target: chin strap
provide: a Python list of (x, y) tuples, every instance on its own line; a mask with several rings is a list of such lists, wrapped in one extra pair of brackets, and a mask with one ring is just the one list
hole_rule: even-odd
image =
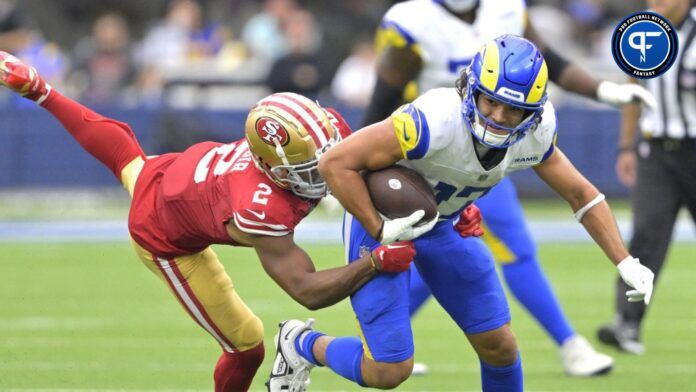
[(601, 193), (598, 194), (598, 195), (584, 206), (575, 212), (575, 217), (578, 222), (581, 222), (586, 213), (592, 208), (598, 204), (605, 200), (605, 195)]

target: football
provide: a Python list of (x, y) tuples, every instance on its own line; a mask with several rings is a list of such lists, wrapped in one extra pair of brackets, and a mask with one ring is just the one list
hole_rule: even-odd
[(434, 195), (430, 186), (424, 178), (414, 170), (398, 165), (394, 165), (380, 170), (365, 172), (364, 177), (370, 197), (377, 210), (386, 217), (392, 219), (405, 217), (420, 209), (425, 211), (424, 218), (418, 223), (424, 223), (434, 218), (437, 213), (437, 205)]

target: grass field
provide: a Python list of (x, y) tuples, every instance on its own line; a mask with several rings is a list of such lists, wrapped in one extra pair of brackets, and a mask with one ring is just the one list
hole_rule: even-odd
[[(212, 368), (220, 352), (213, 340), (189, 320), (161, 283), (140, 264), (126, 243), (98, 244), (0, 244), (0, 391), (56, 390), (156, 390), (161, 391), (212, 390)], [(696, 273), (693, 262), (696, 244), (677, 244), (673, 250), (647, 322), (644, 335), (649, 352), (641, 358), (608, 351), (616, 357), (615, 371), (607, 377), (588, 379), (573, 379), (563, 376), (553, 344), (513, 301), (513, 326), (521, 346), (527, 390), (568, 391), (683, 391), (696, 389), (696, 310), (694, 306)], [(545, 245), (540, 248), (545, 267), (568, 314), (578, 330), (594, 341), (594, 327), (611, 318), (613, 269), (597, 249), (589, 245)], [(241, 296), (265, 322), (267, 355), (251, 390), (261, 391), (274, 354), (272, 339), (278, 321), (287, 318), (316, 317), (318, 329), (334, 334), (354, 334), (355, 323), (347, 300), (327, 310), (309, 312), (292, 302), (263, 272), (253, 252), (248, 249), (217, 248)], [(417, 360), (425, 362), (432, 368), (428, 376), (411, 378), (400, 389), (411, 391), (461, 391), (479, 389), (478, 362), (460, 332), (436, 304), (431, 301), (414, 322)], [(355, 390), (359, 389), (322, 368), (312, 373), (312, 391)], [(341, 246), (307, 246), (320, 268), (338, 264), (342, 258)]]

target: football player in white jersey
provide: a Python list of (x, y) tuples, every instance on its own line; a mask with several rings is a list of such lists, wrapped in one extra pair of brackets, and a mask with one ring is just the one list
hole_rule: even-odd
[[(582, 176), (555, 145), (556, 121), (553, 106), (546, 99), (547, 68), (541, 53), (532, 43), (521, 37), (505, 35), (487, 43), (477, 54), (454, 88), (433, 89), (395, 111), (390, 118), (366, 127), (326, 153), (319, 164), (320, 170), (335, 196), (349, 212), (344, 225), (344, 240), (350, 259), (382, 244), (414, 238), (418, 270), (438, 301), (462, 330), (480, 358), (482, 390), (518, 391), (523, 389), (522, 365), (515, 338), (510, 328), (510, 312), (490, 254), (481, 240), (474, 236), (462, 237), (453, 227), (463, 209), (484, 194), (512, 171), (533, 167), (539, 176), (569, 203), (577, 218), (634, 290), (627, 292), (628, 300), (649, 302), (654, 274), (629, 255), (623, 244), (611, 212), (601, 193)], [(292, 368), (283, 381), (276, 379), (274, 385), (284, 385), (287, 390), (301, 390), (312, 366), (326, 365), (336, 373), (362, 386), (386, 389), (396, 387), (411, 375), (414, 351), (408, 301), (409, 273), (378, 277), (367, 283), (350, 298), (359, 323), (361, 337), (329, 337), (312, 329), (312, 323), (290, 320), (281, 324), (275, 368)], [(423, 211), (417, 211), (411, 217), (385, 221), (377, 212), (368, 194), (361, 171), (380, 169), (395, 164), (405, 165), (417, 171), (430, 183), (438, 201), (439, 223), (420, 237), (413, 226), (423, 217)]]
[[(411, 0), (395, 4), (385, 14), (377, 35), (377, 45), (381, 53), (378, 65), (378, 81), (363, 126), (384, 120), (402, 101), (405, 93), (408, 101), (414, 90), (422, 92), (439, 87), (451, 87), (461, 71), (469, 64), (482, 43), (503, 34), (524, 35), (539, 47), (548, 65), (549, 78), (563, 88), (613, 105), (624, 104), (637, 100), (653, 104), (654, 100), (646, 90), (635, 84), (621, 85), (606, 81), (601, 82), (593, 78), (578, 66), (567, 62), (544, 43), (527, 19), (524, 0)], [(562, 365), (567, 375), (588, 376), (608, 373), (614, 363), (612, 358), (594, 350), (587, 340), (576, 332), (566, 317), (540, 265), (535, 244), (529, 231), (512, 181), (505, 179), (476, 203), (482, 213), (485, 226), (484, 240), (492, 251), (510, 291), (539, 323), (558, 346)], [(413, 315), (430, 296), (430, 291), (413, 266), (410, 306)], [(422, 373), (426, 367), (417, 363), (413, 372)]]

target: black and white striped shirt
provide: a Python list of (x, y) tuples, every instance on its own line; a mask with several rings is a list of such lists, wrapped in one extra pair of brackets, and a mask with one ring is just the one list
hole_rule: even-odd
[(646, 136), (680, 139), (685, 138), (696, 138), (696, 38), (696, 6), (689, 13), (680, 26), (675, 26), (678, 32), (679, 46), (679, 51), (674, 64), (666, 73), (659, 77), (647, 80), (645, 86), (656, 98), (658, 102), (657, 110), (643, 109), (639, 127)]

